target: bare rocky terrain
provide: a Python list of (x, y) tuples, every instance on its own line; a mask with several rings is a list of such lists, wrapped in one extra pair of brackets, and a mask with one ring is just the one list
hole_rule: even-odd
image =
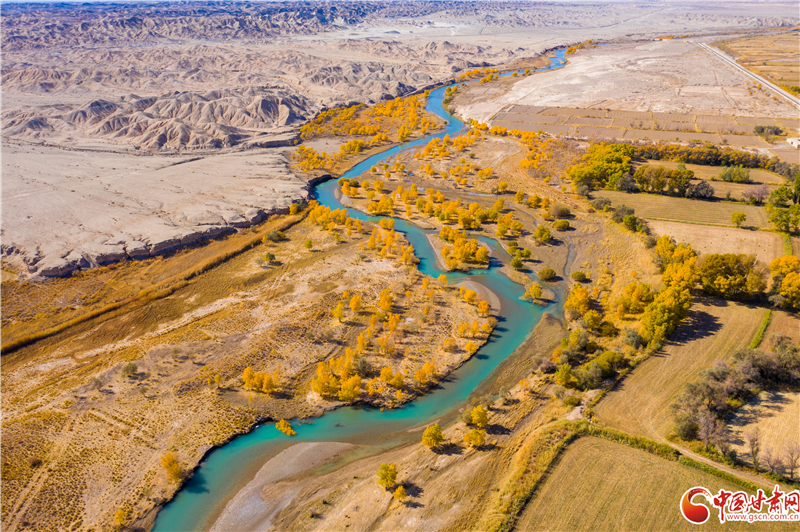
[[(592, 39), (632, 41), (670, 33), (714, 35), (731, 31), (788, 27), (798, 22), (795, 3), (746, 4), (626, 4), (624, 9), (606, 4), (435, 2), (247, 3), (224, 5), (211, 2), (181, 3), (134, 3), (6, 4), (0, 17), (3, 51), (1, 124), (3, 145), (3, 261), (19, 275), (61, 275), (79, 268), (139, 256), (225, 232), (285, 208), (289, 201), (303, 201), (307, 194), (282, 155), (261, 149), (295, 144), (300, 126), (322, 109), (361, 102), (374, 103), (425, 89), (472, 68), (518, 64), (550, 48)], [(609, 88), (593, 79), (619, 67), (595, 59), (596, 54), (578, 59), (566, 71), (580, 74), (588, 94)], [(246, 176), (222, 154), (243, 152), (262, 165), (250, 165)], [(149, 184), (162, 180), (173, 188), (164, 200), (150, 201), (161, 192)], [(700, 93), (694, 99), (717, 98), (722, 104), (737, 96)], [(482, 107), (463, 111), (478, 118), (490, 111)], [(172, 166), (189, 158), (203, 156), (202, 162)], [(117, 190), (114, 201), (102, 190)], [(618, 53), (638, 53), (639, 45)], [(603, 97), (586, 96), (597, 104)], [(538, 75), (525, 81), (536, 85)], [(202, 167), (200, 174), (184, 171)]]

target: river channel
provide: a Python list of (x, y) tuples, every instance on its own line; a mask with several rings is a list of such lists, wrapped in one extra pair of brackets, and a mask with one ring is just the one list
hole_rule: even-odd
[[(523, 343), (545, 312), (560, 313), (560, 302), (544, 307), (519, 300), (525, 289), (498, 271), (500, 263), (492, 257), (489, 269), (462, 273), (446, 273), (438, 269), (434, 253), (426, 237), (429, 232), (401, 219), (395, 219), (395, 230), (405, 234), (420, 261), (419, 272), (435, 277), (445, 273), (450, 283), (469, 280), (482, 284), (497, 295), (501, 303), (501, 309), (493, 309), (499, 323), (489, 340), (471, 359), (451, 374), (431, 392), (400, 408), (389, 410), (360, 406), (342, 407), (304, 423), (292, 422), (297, 435), (290, 439), (276, 429), (274, 423), (264, 424), (209, 453), (189, 481), (158, 514), (153, 531), (170, 532), (208, 530), (231, 498), (251, 480), (262, 464), (291, 445), (300, 442), (348, 442), (376, 452), (419, 438), (420, 433), (408, 431), (436, 421), (443, 423), (453, 419), (468, 400), (470, 395), (491, 372)], [(446, 128), (428, 136), (397, 146), (375, 155), (356, 165), (341, 177), (356, 178), (372, 166), (384, 162), (401, 151), (428, 143), (432, 138), (458, 134), (464, 127), (464, 123), (443, 109), (445, 86), (430, 92), (426, 109), (447, 121)], [(315, 186), (314, 196), (319, 203), (332, 209), (345, 208), (336, 196), (337, 181), (331, 180)], [(558, 50), (548, 68), (539, 71), (555, 69), (565, 65), (564, 50)], [(491, 247), (494, 258), (505, 253), (492, 239), (481, 237), (482, 241)], [(349, 215), (354, 218), (375, 221), (380, 219), (349, 208)]]

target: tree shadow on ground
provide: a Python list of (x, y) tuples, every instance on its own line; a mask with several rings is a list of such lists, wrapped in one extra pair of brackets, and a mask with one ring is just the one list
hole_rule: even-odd
[(686, 320), (680, 325), (668, 342), (669, 345), (684, 345), (696, 340), (712, 336), (722, 328), (722, 324), (719, 318), (699, 309), (691, 309)]
[[(423, 488), (411, 482), (406, 481), (402, 484), (405, 488), (407, 494), (409, 498), (417, 499), (421, 498), (421, 497), (424, 492)], [(418, 502), (410, 500), (406, 500), (404, 503), (406, 507), (413, 508), (422, 508), (425, 506)]]
[(501, 425), (497, 424), (490, 424), (485, 427), (486, 433), (489, 435), (508, 435), (511, 431), (507, 428)]
[(433, 451), (437, 454), (449, 456), (456, 455), (463, 455), (463, 448), (460, 446), (452, 442), (446, 442), (441, 444), (438, 448)]

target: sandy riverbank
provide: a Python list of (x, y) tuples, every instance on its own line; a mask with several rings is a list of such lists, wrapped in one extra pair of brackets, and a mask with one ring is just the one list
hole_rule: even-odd
[[(253, 480), (231, 499), (220, 516), (211, 528), (211, 532), (236, 531), (246, 530), (253, 532), (271, 529), (274, 517), (291, 502), (304, 485), (304, 480), (286, 481), (327, 461), (344, 451), (356, 447), (352, 444), (333, 442), (314, 442), (312, 443), (299, 443), (283, 451), (263, 465)], [(284, 485), (278, 497), (272, 497), (270, 487), (279, 482)]]
[(496, 313), (500, 312), (502, 306), (499, 298), (495, 293), (484, 286), (474, 281), (463, 281), (453, 285), (455, 287), (464, 287), (477, 292), (479, 298), (488, 301), (493, 312)]

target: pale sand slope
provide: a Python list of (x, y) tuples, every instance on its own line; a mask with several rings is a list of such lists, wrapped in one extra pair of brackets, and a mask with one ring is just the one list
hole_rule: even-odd
[(259, 222), (271, 213), (286, 212), (291, 203), (303, 200), (308, 196), (308, 183), (292, 174), (286, 157), (274, 150), (264, 149), (194, 158), (139, 157), (108, 152), (82, 152), (30, 146), (11, 146), (4, 144), (2, 151), (3, 192), (2, 197), (2, 259), (23, 274), (62, 275), (76, 269), (132, 258), (141, 259), (180, 245), (185, 245)]
[(304, 485), (302, 481), (297, 481), (296, 485), (280, 491), (280, 497), (276, 499), (269, 497), (270, 485), (280, 482), (300, 474), (322, 464), (342, 452), (355, 446), (351, 444), (334, 442), (298, 443), (285, 450), (270, 460), (261, 468), (252, 481), (230, 500), (220, 516), (211, 528), (211, 532), (243, 531), (256, 532), (269, 530), (272, 525), (272, 520), (283, 508), (287, 506)]
[(515, 104), (545, 106), (577, 107), (662, 112), (689, 112), (697, 114), (724, 114), (740, 116), (775, 116), (792, 117), (797, 115), (797, 109), (783, 100), (777, 101), (757, 91), (750, 95), (746, 86), (752, 79), (688, 40), (665, 40), (628, 44), (601, 46), (580, 51), (568, 57), (569, 65), (564, 68), (527, 77), (517, 82), (508, 93), (460, 106), (458, 110), (463, 115), (486, 122), (505, 106)]
[(471, 289), (477, 293), (479, 298), (486, 301), (490, 304), (492, 312), (496, 313), (500, 311), (501, 307), (501, 302), (495, 293), (479, 283), (471, 281), (462, 281), (452, 286), (457, 288), (462, 286), (467, 289)]
[(783, 256), (784, 252), (783, 240), (780, 235), (762, 231), (690, 224), (675, 222), (648, 220), (647, 224), (656, 235), (670, 235), (678, 242), (690, 243), (694, 249), (702, 254), (707, 253), (722, 253), (755, 254), (759, 261), (768, 265), (772, 259)]

